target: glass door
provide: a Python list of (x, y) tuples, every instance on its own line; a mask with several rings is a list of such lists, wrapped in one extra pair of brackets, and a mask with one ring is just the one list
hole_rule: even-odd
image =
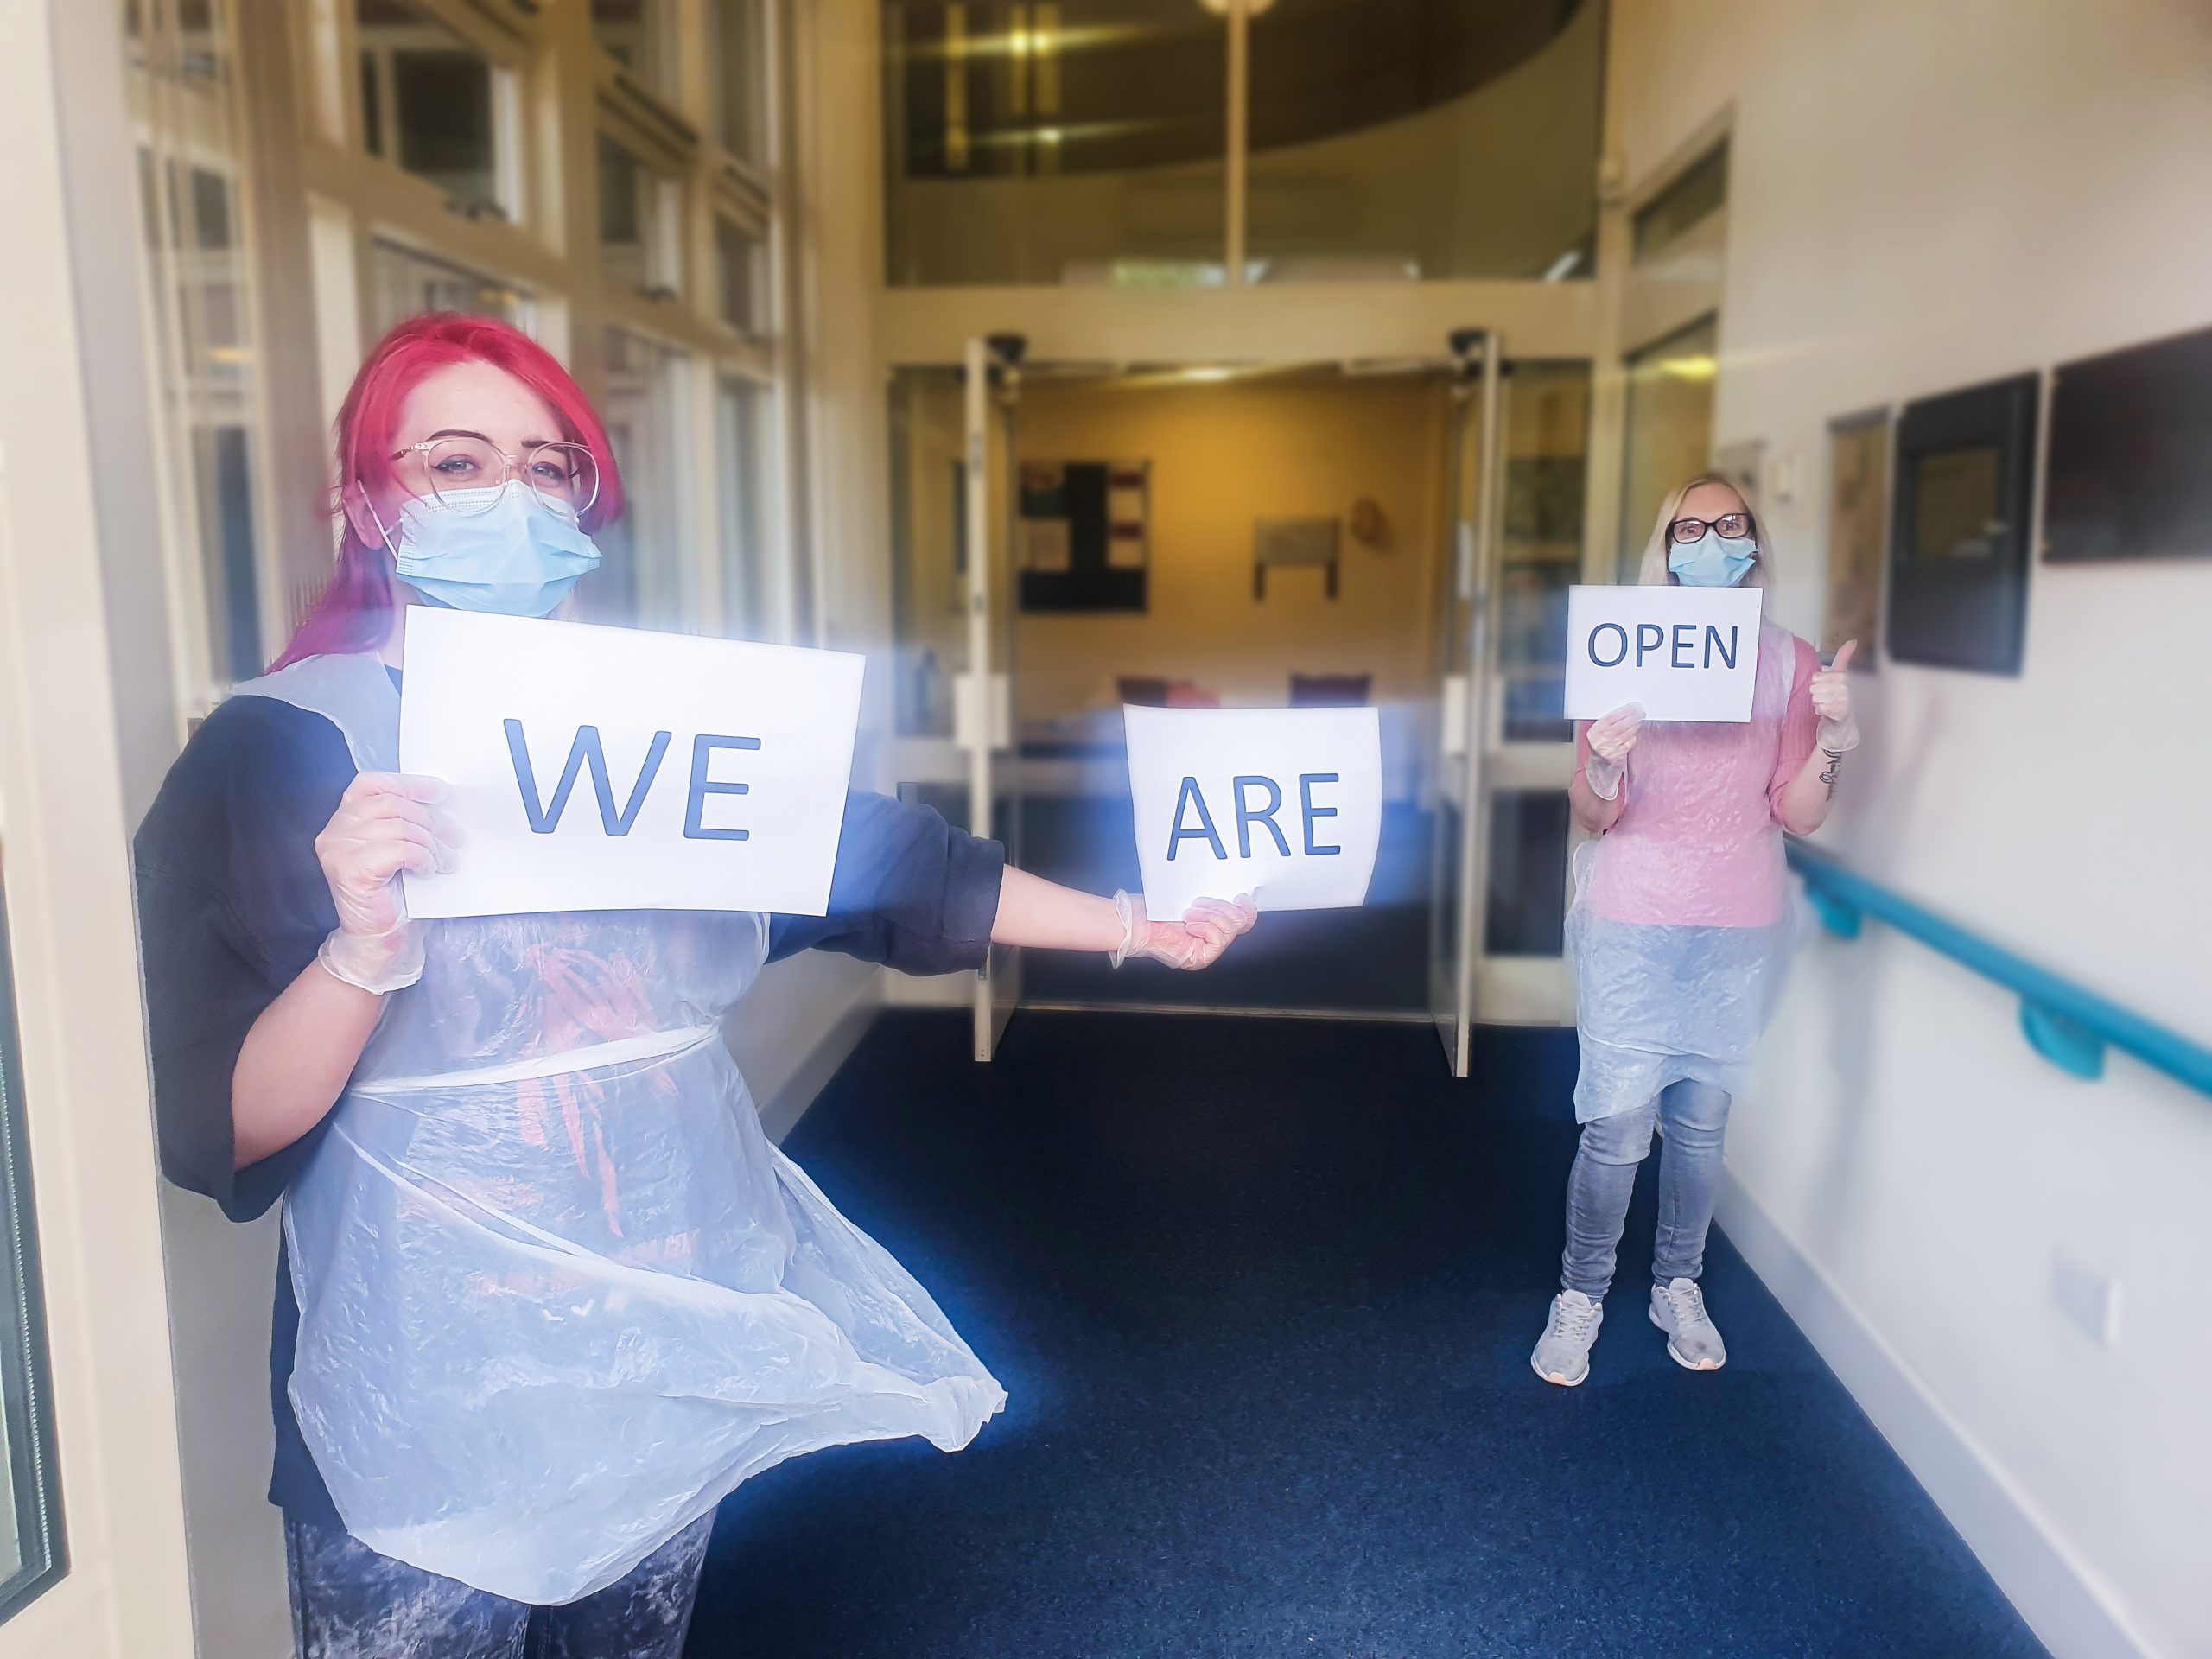
[[(967, 546), (968, 610), (968, 669), (958, 682), (955, 739), (967, 755), (973, 832), (1001, 840), (1012, 863), (1020, 860), (1019, 765), (1013, 706), (1016, 591), (1014, 537), (1017, 524), (1015, 420), (1018, 404), (1020, 340), (1003, 336), (967, 342), (963, 391), (966, 435), (963, 526)], [(1021, 958), (1017, 948), (993, 945), (975, 987), (974, 1041), (976, 1059), (989, 1061), (1021, 991)]]
[(1468, 1075), (1478, 969), (1470, 944), (1480, 918), (1483, 814), (1482, 745), (1471, 739), (1485, 729), (1486, 675), (1476, 671), (1484, 659), (1492, 525), (1487, 508), (1499, 494), (1488, 482), (1495, 470), (1501, 387), (1500, 340), (1495, 332), (1454, 334), (1455, 373), (1449, 428), (1447, 547), (1438, 563), (1440, 696), (1433, 837), (1429, 981), (1431, 1009), (1454, 1077)]
[(1449, 550), (1438, 564), (1442, 697), (1434, 810), (1430, 985), (1432, 1010), (1455, 1076), (1467, 1075), (1472, 1024), (1569, 1024), (1573, 1017), (1573, 982), (1562, 947), (1573, 835), (1567, 796), (1575, 760), (1572, 724), (1562, 717), (1565, 614), (1568, 588), (1586, 577), (1591, 558), (1584, 510), (1591, 396), (1585, 363), (1503, 362), (1498, 337), (1468, 331), (1453, 340), (1459, 362), (1449, 432)]

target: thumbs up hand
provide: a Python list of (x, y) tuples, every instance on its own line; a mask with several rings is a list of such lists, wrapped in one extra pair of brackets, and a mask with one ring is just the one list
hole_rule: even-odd
[(1809, 683), (1810, 697), (1820, 720), (1817, 743), (1822, 749), (1840, 753), (1859, 747), (1860, 736), (1853, 711), (1847, 671), (1857, 647), (1857, 640), (1847, 641), (1836, 653), (1831, 664), (1816, 671)]

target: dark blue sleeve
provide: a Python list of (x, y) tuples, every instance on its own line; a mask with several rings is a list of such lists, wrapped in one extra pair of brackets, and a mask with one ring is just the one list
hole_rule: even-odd
[(855, 791), (848, 796), (826, 917), (772, 917), (769, 959), (776, 960), (810, 948), (830, 950), (919, 976), (976, 969), (986, 960), (1005, 860), (1000, 843), (972, 836), (950, 824), (935, 810), (872, 792)]
[(225, 702), (206, 720), (174, 766), (134, 840), (135, 876), (161, 1165), (171, 1181), (213, 1198), (233, 1219), (248, 1219), (270, 1207), (320, 1135), (321, 1128), (267, 1160), (235, 1172), (231, 1095), (232, 1077), (246, 1034), (261, 1014), (308, 964), (338, 918), (312, 844), (355, 774), (352, 759), (337, 728), (323, 717), (273, 700), (245, 696)]

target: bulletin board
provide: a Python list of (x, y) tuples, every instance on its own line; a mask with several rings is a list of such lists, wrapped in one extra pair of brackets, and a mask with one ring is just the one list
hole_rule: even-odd
[(1915, 402), (1904, 407), (1897, 423), (1885, 632), (1891, 661), (2015, 676), (2020, 671), (2026, 613), (2034, 444), (2039, 399), (2039, 377), (2027, 374)]
[(1020, 469), (1017, 550), (1020, 607), (1025, 613), (1146, 612), (1149, 556), (1149, 461), (1023, 461)]

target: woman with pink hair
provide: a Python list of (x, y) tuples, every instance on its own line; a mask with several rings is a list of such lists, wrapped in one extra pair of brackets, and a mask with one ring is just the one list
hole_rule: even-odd
[(1090, 896), (1006, 868), (1002, 849), (887, 797), (850, 796), (825, 918), (657, 911), (410, 920), (399, 878), (466, 861), (435, 782), (395, 770), (406, 607), (431, 604), (533, 617), (552, 613), (601, 562), (593, 537), (622, 512), (621, 480), (601, 422), (560, 364), (514, 328), (440, 314), (401, 324), (363, 365), (338, 421), (340, 550), (328, 590), (273, 669), (214, 710), (175, 764), (135, 845), (163, 1167), (240, 1219), (285, 1200), (270, 1371), (278, 1448), (270, 1494), (284, 1513), (302, 1654), (481, 1659), (521, 1654), (675, 1659), (682, 1646), (715, 1505), (744, 1478), (790, 1456), (834, 1444), (918, 1434), (956, 1450), (1003, 1403), (1004, 1392), (917, 1282), (766, 1141), (721, 1029), (766, 961), (818, 947), (924, 974), (979, 967), (994, 941), (1207, 966), (1255, 919), (1250, 906), (1205, 904), (1178, 922), (1153, 921), (1128, 895)]

